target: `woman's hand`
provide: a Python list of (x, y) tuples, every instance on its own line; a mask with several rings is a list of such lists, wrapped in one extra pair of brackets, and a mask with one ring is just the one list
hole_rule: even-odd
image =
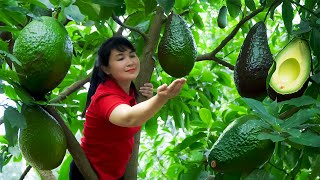
[(186, 79), (184, 78), (174, 80), (168, 87), (167, 84), (164, 84), (159, 87), (158, 86), (157, 93), (159, 97), (169, 99), (174, 97), (178, 95), (180, 92), (182, 88), (186, 81)]
[(153, 96), (153, 84), (151, 83), (145, 83), (142, 87), (141, 86), (139, 91), (141, 94), (149, 99)]

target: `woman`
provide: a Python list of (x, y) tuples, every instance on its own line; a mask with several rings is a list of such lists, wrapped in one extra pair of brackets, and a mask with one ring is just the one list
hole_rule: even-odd
[[(157, 89), (157, 94), (153, 97), (153, 85), (147, 82), (144, 87), (140, 88), (140, 93), (150, 99), (137, 104), (135, 99), (138, 93), (132, 81), (136, 79), (140, 70), (140, 61), (136, 54), (133, 46), (125, 37), (112, 37), (102, 44), (98, 52), (98, 59), (90, 82), (90, 86), (87, 98), (87, 103), (86, 120), (84, 125), (83, 136), (81, 140), (81, 146), (89, 160), (91, 165), (101, 180), (116, 180), (122, 178), (131, 155), (134, 143), (134, 134), (138, 132), (141, 126), (155, 114), (169, 99), (178, 95), (186, 81), (185, 78), (177, 79), (168, 86), (164, 84)], [(81, 174), (72, 161), (70, 169), (70, 179), (83, 179)]]

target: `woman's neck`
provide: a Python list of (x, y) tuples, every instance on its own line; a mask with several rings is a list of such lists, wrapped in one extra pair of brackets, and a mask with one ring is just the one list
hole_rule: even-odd
[(121, 81), (117, 81), (116, 79), (116, 82), (128, 95), (130, 91), (131, 81), (127, 82)]

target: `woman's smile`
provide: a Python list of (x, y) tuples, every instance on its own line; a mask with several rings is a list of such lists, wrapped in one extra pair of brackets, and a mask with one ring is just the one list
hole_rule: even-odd
[(132, 69), (129, 69), (125, 72), (129, 72), (132, 73), (136, 72), (136, 68), (130, 68)]

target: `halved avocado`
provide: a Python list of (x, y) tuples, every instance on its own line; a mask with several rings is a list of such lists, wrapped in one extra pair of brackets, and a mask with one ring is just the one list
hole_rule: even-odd
[[(276, 99), (279, 101), (287, 100), (293, 98), (298, 97), (302, 95), (306, 89), (308, 85), (308, 80), (310, 75), (311, 69), (311, 53), (309, 45), (307, 41), (303, 39), (299, 38), (295, 38), (286, 45), (279, 53), (276, 57), (273, 66), (276, 64), (276, 68), (274, 72), (271, 77), (269, 84), (270, 86), (268, 91), (270, 99)], [(269, 68), (273, 70), (273, 67)]]

